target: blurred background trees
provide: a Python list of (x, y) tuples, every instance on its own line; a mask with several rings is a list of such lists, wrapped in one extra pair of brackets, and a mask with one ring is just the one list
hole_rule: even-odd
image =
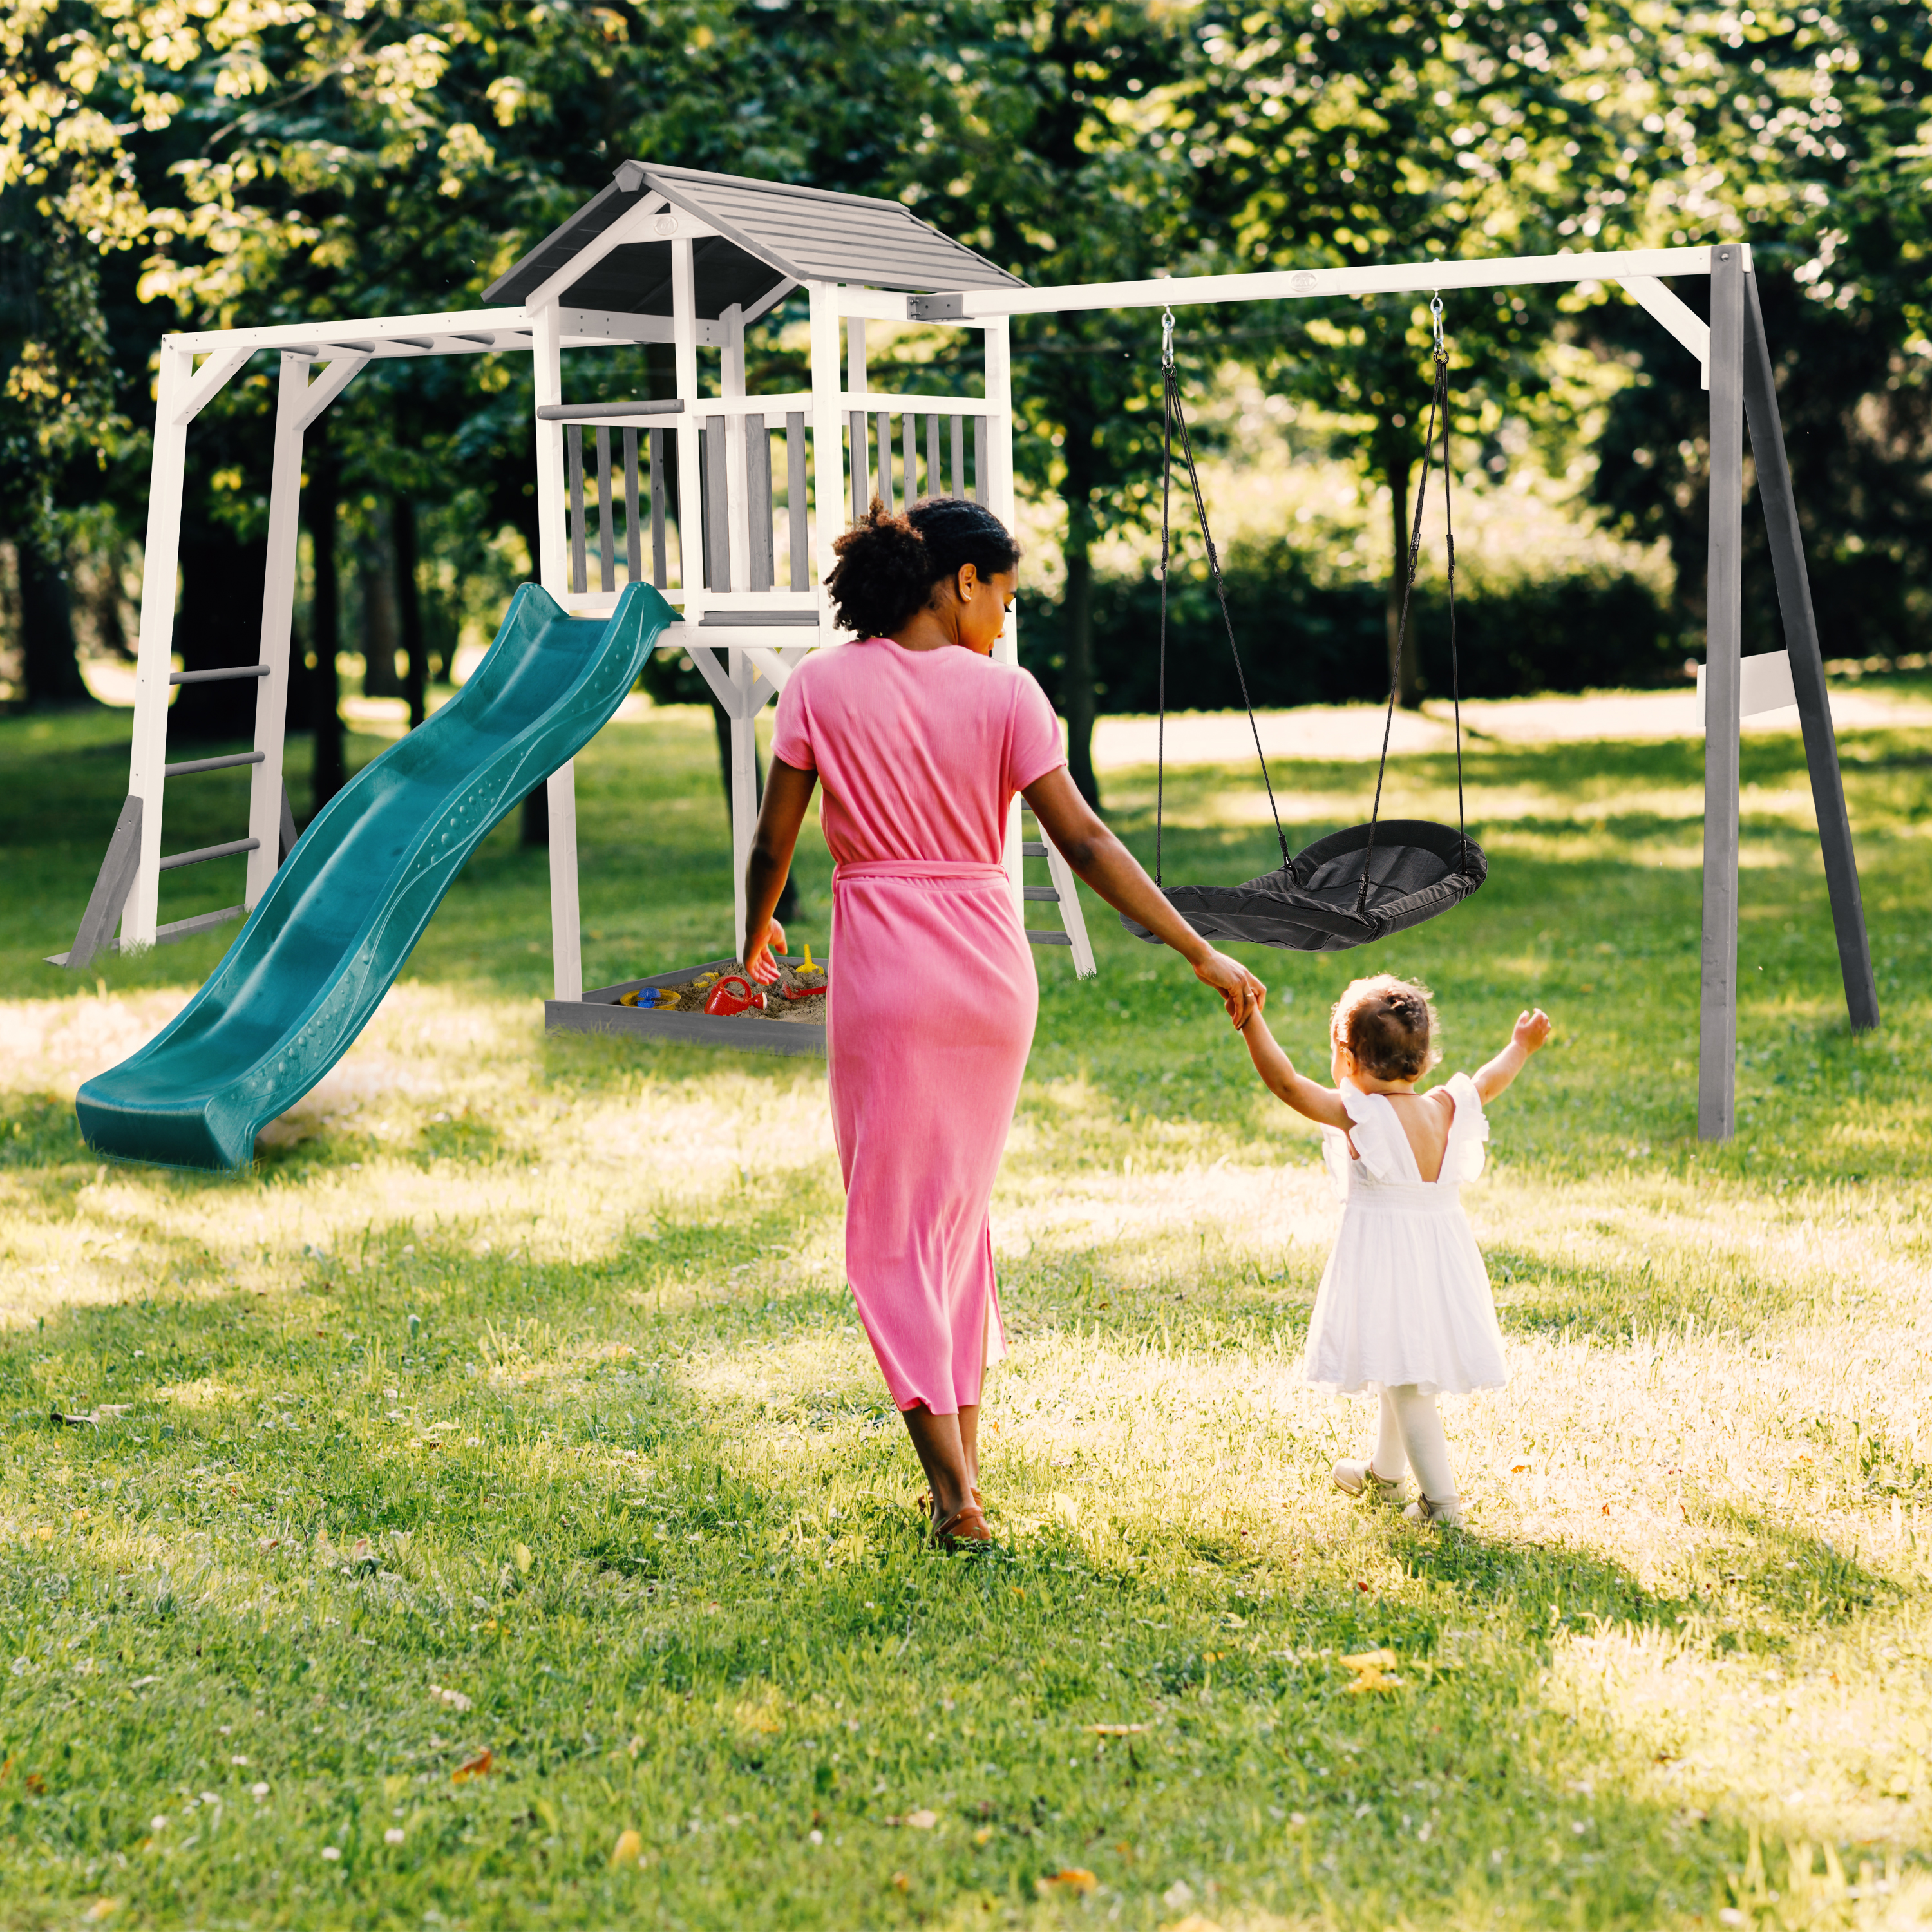
[[(127, 0), (0, 0), (0, 665), (16, 704), (85, 702), (80, 661), (131, 649), (156, 336), (166, 328), (461, 306), (632, 155), (895, 196), (1034, 282), (1747, 238), (1754, 243), (1829, 652), (1890, 655), (1925, 648), (1931, 544), (1932, 362), (1926, 286), (1930, 16), (1876, 4), (1737, 14), (1591, 4), (1352, 8), (1327, 0), (1227, 8), (1054, 0), (692, 0), (657, 7), (218, 0), (188, 12)], [(1458, 469), (1494, 488), (1533, 471), (1559, 482), (1562, 515), (1651, 549), (1652, 572), (1570, 556), (1472, 562), (1466, 683), (1499, 692), (1672, 676), (1696, 639), (1702, 592), (1704, 403), (1679, 346), (1615, 294), (1586, 290), (1451, 298)], [(1184, 312), (1180, 348), (1205, 441), (1234, 479), (1262, 459), (1356, 477), (1348, 515), (1232, 488), (1227, 533), (1258, 696), (1270, 702), (1377, 694), (1389, 675), (1390, 597), (1429, 380), (1426, 305), (1406, 300)], [(528, 566), (535, 538), (526, 365), (493, 356), (366, 370), (310, 446), (293, 726), (317, 733), (317, 799), (341, 776), (338, 662), (416, 716)], [(1158, 494), (1158, 318), (1144, 313), (1034, 317), (1015, 326), (1019, 464), (1038, 552), (1022, 645), (1068, 717), (1076, 777), (1094, 791), (1086, 745), (1096, 710), (1149, 702), (1152, 655), (1145, 556)], [(189, 663), (235, 662), (254, 645), (274, 376), (256, 366), (196, 424), (182, 546), (181, 650)], [(1232, 679), (1203, 600), (1197, 544), (1177, 571), (1170, 695), (1179, 704), (1226, 703)], [(190, 687), (173, 728), (214, 738), (245, 734), (230, 686)], [(884, 346), (970, 381), (976, 346), (910, 330)], [(1401, 680), (1411, 702), (1444, 686), (1426, 624)], [(649, 358), (614, 350), (596, 379), (637, 394)], [(1751, 591), (1756, 644), (1775, 641), (1762, 583)], [(760, 353), (790, 355), (779, 316)]]

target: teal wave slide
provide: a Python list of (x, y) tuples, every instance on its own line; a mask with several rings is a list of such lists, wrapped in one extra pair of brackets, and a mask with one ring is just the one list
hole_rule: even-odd
[(310, 1089), (346, 1051), (372, 1015), (472, 851), (508, 812), (589, 742), (631, 691), (656, 640), (677, 614), (651, 586), (630, 585), (608, 620), (571, 617), (538, 585), (519, 588), (490, 650), (454, 698), (354, 776), (313, 820), (206, 983), (152, 1042), (80, 1088), (76, 1108), (85, 1140), (97, 1153), (122, 1160), (190, 1168), (240, 1169), (252, 1162), (256, 1133)]

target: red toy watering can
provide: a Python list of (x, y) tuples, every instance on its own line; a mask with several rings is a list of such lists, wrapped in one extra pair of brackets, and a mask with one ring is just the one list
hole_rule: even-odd
[(761, 1009), (765, 1006), (765, 994), (742, 976), (730, 975), (721, 978), (712, 987), (704, 1000), (703, 1011), (712, 1016), (735, 1016), (755, 1007)]

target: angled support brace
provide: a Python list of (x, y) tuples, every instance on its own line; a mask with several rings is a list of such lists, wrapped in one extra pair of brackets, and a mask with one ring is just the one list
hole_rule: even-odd
[(134, 884), (140, 856), (143, 802), (138, 796), (129, 795), (124, 802), (72, 947), (65, 955), (52, 956), (49, 962), (78, 971), (90, 964), (97, 953), (109, 945)]
[(1743, 393), (1760, 503), (1763, 508), (1795, 700), (1798, 704), (1850, 1019), (1856, 1031), (1876, 1028), (1880, 1014), (1855, 855), (1799, 524), (1755, 276), (1745, 276), (1743, 342)]
[(255, 348), (251, 345), (218, 350), (194, 374), (171, 416), (173, 427), (185, 428), (254, 355)]
[(1711, 250), (1712, 305), (1704, 817), (1699, 1052), (1698, 1136), (1701, 1140), (1727, 1141), (1734, 1133), (1741, 738), (1743, 379), (1746, 274), (1741, 247), (1729, 243)]
[(1633, 275), (1619, 278), (1619, 286), (1699, 360), (1701, 367), (1702, 388), (1710, 388), (1711, 328), (1656, 277)]

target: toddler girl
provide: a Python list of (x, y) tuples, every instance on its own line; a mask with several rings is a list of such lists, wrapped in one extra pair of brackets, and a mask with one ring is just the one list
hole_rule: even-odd
[(1330, 1088), (1298, 1074), (1257, 1010), (1241, 1028), (1258, 1073), (1280, 1100), (1323, 1127), (1325, 1156), (1344, 1208), (1341, 1229), (1318, 1290), (1306, 1350), (1306, 1379), (1351, 1394), (1373, 1383), (1380, 1390), (1380, 1427), (1369, 1460), (1336, 1462), (1332, 1479), (1345, 1492), (1391, 1504), (1400, 1500), (1405, 1472), (1413, 1468), (1420, 1496), (1403, 1512), (1410, 1521), (1460, 1522), (1460, 1510), (1436, 1396), (1504, 1385), (1501, 1338), (1485, 1266), (1459, 1202), (1459, 1184), (1480, 1174), (1489, 1130), (1484, 1105), (1504, 1090), (1549, 1036), (1551, 1022), (1540, 1009), (1520, 1015), (1509, 1043), (1472, 1078), (1464, 1072), (1420, 1095), (1414, 1084), (1437, 1061), (1436, 1017), (1426, 988), (1383, 974), (1352, 982), (1332, 1010)]

